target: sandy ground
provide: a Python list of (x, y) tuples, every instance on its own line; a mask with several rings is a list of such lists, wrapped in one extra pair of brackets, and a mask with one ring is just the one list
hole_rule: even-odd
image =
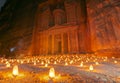
[[(1, 59), (0, 68), (0, 83), (37, 83), (120, 83), (120, 59), (112, 57), (113, 58), (100, 57), (92, 56), (92, 57), (85, 55), (84, 56), (80, 55), (68, 56), (68, 55), (66, 56), (59, 56), (53, 57), (55, 56), (43, 57), (44, 56), (40, 57), (30, 58), (25, 59), (13, 60)], [(12, 69), (14, 65), (16, 65), (17, 63), (19, 70), (19, 75), (17, 76), (13, 76), (12, 73)], [(55, 69), (56, 77), (52, 79), (49, 76), (49, 70), (52, 66)], [(6, 66), (6, 62), (8, 62), (12, 65), (8, 68)], [(94, 66), (93, 67), (93, 70), (89, 70), (90, 65)], [(81, 68), (80, 64), (83, 63), (83, 65)], [(46, 66), (45, 68), (45, 64), (48, 64), (47, 68)], [(100, 64), (95, 64), (97, 62)], [(56, 64), (54, 63), (56, 60)], [(44, 62), (43, 64), (41, 63)]]

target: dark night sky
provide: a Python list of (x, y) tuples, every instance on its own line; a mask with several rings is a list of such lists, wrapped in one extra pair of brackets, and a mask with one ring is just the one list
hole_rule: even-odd
[(4, 4), (6, 1), (7, 0), (0, 0), (0, 10), (1, 8)]

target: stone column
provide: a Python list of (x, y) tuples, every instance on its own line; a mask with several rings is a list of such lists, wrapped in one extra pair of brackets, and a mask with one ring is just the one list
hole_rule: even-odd
[(48, 54), (48, 47), (49, 49), (48, 44), (49, 39), (48, 41), (49, 35), (48, 36), (46, 32), (46, 37), (47, 35), (46, 40), (46, 54)]
[(46, 33), (44, 39), (45, 37), (44, 42), (45, 51), (44, 54), (47, 54), (47, 38)]
[(76, 50), (78, 54), (79, 52), (79, 46), (78, 42), (79, 44), (78, 39), (78, 32), (77, 29), (75, 33), (76, 45)]
[(54, 35), (52, 35), (52, 54), (56, 53), (55, 52), (54, 47)]
[(39, 41), (40, 45), (39, 47), (40, 53), (41, 55), (41, 49), (42, 45), (41, 47), (42, 43), (41, 38), (42, 40), (41, 35), (40, 33), (40, 43)]
[(71, 48), (70, 39), (70, 33), (66, 33), (68, 34), (68, 53), (71, 53), (71, 49), (70, 46)]
[[(41, 44), (41, 54), (43, 54), (43, 42), (45, 41), (42, 40)], [(41, 34), (41, 40), (42, 38), (43, 39), (43, 34)]]
[(64, 41), (63, 34), (62, 32), (61, 36), (62, 48), (62, 55), (64, 52)]

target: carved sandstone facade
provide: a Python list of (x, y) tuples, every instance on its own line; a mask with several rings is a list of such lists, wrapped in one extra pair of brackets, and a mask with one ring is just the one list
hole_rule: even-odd
[[(38, 7), (38, 11), (37, 12), (35, 26), (36, 24), (33, 34), (33, 38), (32, 53), (36, 55), (41, 54), (56, 54), (75, 53), (80, 53), (95, 52), (103, 54), (119, 55), (117, 54), (120, 53), (120, 0), (86, 0), (86, 3), (85, 0), (58, 0), (58, 3), (50, 5), (49, 2), (45, 2)], [(87, 14), (86, 12), (87, 9)]]
[[(45, 2), (39, 5), (36, 17), (35, 28), (33, 32), (33, 37), (32, 54), (36, 55), (43, 54), (63, 54), (74, 53), (89, 52), (90, 50), (90, 43), (89, 30), (87, 27), (86, 11), (85, 10), (85, 1), (83, 0), (66, 0), (64, 1), (59, 1), (55, 4), (50, 5), (49, 2)], [(84, 4), (84, 5), (80, 5), (83, 4)]]

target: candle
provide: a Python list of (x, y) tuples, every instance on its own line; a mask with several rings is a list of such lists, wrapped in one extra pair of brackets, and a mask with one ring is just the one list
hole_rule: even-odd
[(50, 68), (49, 72), (49, 76), (50, 78), (54, 78), (55, 76), (55, 72), (54, 68)]
[(19, 75), (18, 66), (16, 64), (13, 68), (13, 73), (12, 71), (13, 76), (18, 76)]
[(48, 67), (48, 64), (45, 64), (45, 67)]
[(55, 60), (54, 64), (57, 64)]
[(34, 62), (34, 65), (36, 65), (36, 62)]
[(117, 63), (117, 61), (114, 61), (114, 63)]
[(89, 70), (92, 71), (94, 69), (92, 65), (90, 65)]
[(99, 65), (99, 63), (97, 62), (94, 63), (97, 65)]
[(6, 67), (10, 67), (10, 63), (8, 63), (10, 62), (6, 63)]
[(67, 66), (68, 64), (66, 61), (65, 65)]
[(83, 67), (83, 63), (81, 61), (80, 67)]

